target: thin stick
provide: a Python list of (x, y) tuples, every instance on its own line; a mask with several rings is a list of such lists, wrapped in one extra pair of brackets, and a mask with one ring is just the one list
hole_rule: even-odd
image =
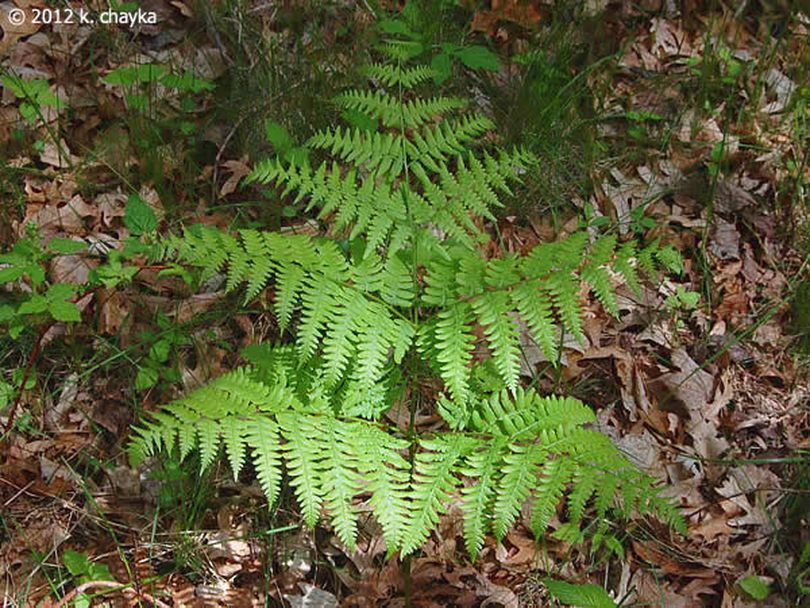
[(63, 608), (77, 596), (92, 588), (105, 588), (114, 589), (139, 598), (159, 608), (170, 608), (170, 606), (154, 598), (149, 594), (145, 592), (137, 592), (131, 588), (123, 586), (119, 582), (98, 580), (96, 581), (90, 581), (83, 583), (62, 598), (58, 603), (54, 605), (54, 608)]
[(38, 354), (45, 335), (55, 322), (53, 321), (42, 328), (27, 361), (17, 395), (13, 404), (6, 424), (3, 433), (4, 435), (10, 432), (13, 427), (14, 420), (24, 392), (26, 384)]

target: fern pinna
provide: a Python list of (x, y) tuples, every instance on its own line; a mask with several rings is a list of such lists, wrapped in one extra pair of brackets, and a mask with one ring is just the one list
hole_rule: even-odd
[[(183, 458), (196, 451), (204, 469), (223, 452), (237, 477), (248, 458), (271, 506), (285, 480), (292, 486), (304, 521), (311, 526), (326, 512), (341, 540), (351, 547), (356, 539), (360, 502), (367, 501), (381, 525), (389, 549), (407, 554), (419, 549), (451, 501), (462, 501), (466, 546), (474, 558), (488, 533), (503, 538), (527, 500), (532, 502), (531, 528), (540, 536), (568, 494), (567, 524), (577, 529), (591, 503), (600, 521), (611, 507), (657, 514), (675, 526), (681, 524), (675, 510), (653, 490), (652, 480), (632, 467), (606, 437), (589, 427), (594, 412), (575, 399), (542, 396), (520, 387), (521, 336), (528, 333), (551, 362), (557, 362), (563, 332), (585, 341), (581, 318), (588, 291), (612, 314), (618, 315), (615, 289), (621, 282), (638, 291), (641, 271), (653, 279), (659, 267), (679, 271), (680, 258), (674, 249), (578, 232), (556, 242), (538, 245), (526, 254), (487, 258), (478, 246), (489, 238), (484, 221), (523, 172), (531, 170), (536, 161), (526, 151), (477, 151), (475, 147), (492, 124), (488, 119), (462, 111), (464, 100), (442, 97), (421, 98), (415, 91), (433, 76), (428, 66), (407, 67), (405, 47), (393, 43), (386, 48), (393, 62), (369, 66), (365, 71), (378, 90), (347, 92), (336, 100), (341, 107), (364, 114), (376, 129), (336, 128), (315, 134), (308, 147), (331, 156), (315, 168), (306, 162), (271, 159), (258, 164), (250, 179), (275, 184), (286, 194), (305, 201), (332, 229), (328, 238), (244, 229), (235, 234), (198, 225), (168, 240), (165, 255), (200, 269), (203, 278), (220, 274), (228, 290), (243, 289), (247, 301), (270, 287), (279, 328), (295, 339), (289, 344), (254, 346), (245, 353), (252, 365), (235, 370), (148, 416), (131, 446), (136, 461), (168, 449)], [(423, 359), (443, 383), (444, 391), (435, 406), (450, 428), (419, 437), (384, 424), (382, 414), (417, 385), (412, 373)]]

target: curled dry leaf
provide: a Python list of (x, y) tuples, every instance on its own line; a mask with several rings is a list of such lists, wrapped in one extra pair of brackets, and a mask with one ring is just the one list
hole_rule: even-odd
[(796, 83), (780, 70), (774, 67), (770, 69), (766, 76), (765, 82), (770, 92), (776, 99), (762, 106), (761, 112), (768, 114), (775, 114), (784, 111), (789, 103), (792, 96), (798, 87)]
[(307, 583), (298, 583), (303, 595), (297, 595), (285, 594), (285, 598), (289, 603), (292, 608), (337, 608), (338, 601), (335, 595), (327, 591), (325, 591)]
[(50, 263), (50, 279), (55, 283), (68, 283), (72, 284), (83, 285), (87, 283), (90, 271), (94, 268), (98, 266), (98, 260), (92, 259), (82, 255), (73, 254), (56, 256)]
[(98, 210), (85, 202), (81, 196), (76, 194), (66, 203), (59, 203), (42, 206), (38, 205), (30, 205), (26, 210), (26, 218), (25, 223), (33, 222), (37, 225), (43, 237), (53, 236), (58, 233), (64, 233), (70, 235), (81, 235), (87, 232), (87, 219), (94, 219), (98, 217)]
[(230, 175), (220, 189), (220, 196), (226, 196), (234, 192), (242, 179), (244, 177), (250, 173), (251, 169), (247, 164), (247, 154), (238, 160), (231, 160), (223, 162), (222, 165)]
[(694, 448), (699, 455), (705, 458), (717, 458), (730, 446), (724, 438), (718, 436), (719, 426), (718, 414), (727, 404), (727, 395), (718, 394), (715, 400), (715, 378), (695, 362), (683, 348), (672, 350), (671, 357), (672, 363), (676, 370), (665, 374), (650, 382), (650, 387), (656, 396), (658, 407), (666, 411), (672, 412), (686, 419), (686, 433), (692, 437)]
[(15, 20), (9, 19), (9, 12), (16, 7), (9, 2), (0, 3), (0, 28), (3, 34), (0, 40), (0, 57), (5, 56), (13, 47), (17, 41), (26, 36), (33, 34), (38, 31), (41, 26), (32, 19), (30, 13), (26, 10), (26, 18), (21, 20)]
[(714, 225), (709, 246), (710, 252), (720, 260), (736, 260), (740, 258), (740, 235), (734, 224), (726, 221), (720, 218), (717, 218)]
[(40, 155), (40, 161), (46, 164), (60, 169), (64, 169), (75, 165), (80, 159), (72, 154), (64, 140), (62, 139), (57, 143), (49, 139), (45, 143), (42, 153)]

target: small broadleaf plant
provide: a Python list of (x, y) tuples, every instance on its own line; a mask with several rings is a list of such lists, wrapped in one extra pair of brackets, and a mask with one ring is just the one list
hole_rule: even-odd
[[(366, 127), (326, 129), (311, 137), (304, 158), (274, 157), (258, 164), (249, 179), (275, 186), (316, 213), (330, 228), (326, 237), (246, 229), (237, 234), (197, 224), (163, 242), (161, 255), (200, 269), (201, 281), (220, 274), (228, 290), (242, 289), (247, 302), (269, 289), (283, 343), (256, 345), (245, 352), (248, 363), (148, 415), (137, 430), (130, 450), (136, 463), (165, 450), (183, 459), (196, 452), (204, 470), (223, 455), (236, 477), (250, 464), (271, 506), (279, 499), (283, 484), (291, 485), (303, 519), (310, 527), (326, 515), (344, 544), (354, 547), (362, 503), (370, 507), (381, 526), (389, 551), (407, 555), (419, 549), (453, 500), (462, 502), (465, 544), (474, 559), (489, 533), (501, 539), (531, 502), (530, 526), (539, 537), (556, 515), (577, 528), (593, 507), (603, 534), (608, 511), (651, 513), (680, 528), (683, 524), (675, 508), (657, 492), (652, 479), (632, 466), (607, 437), (588, 426), (596, 420), (592, 410), (576, 399), (541, 395), (520, 385), (521, 349), (527, 334), (554, 365), (566, 332), (585, 341), (581, 312), (590, 291), (611, 314), (619, 315), (615, 289), (620, 281), (638, 291), (642, 272), (654, 280), (660, 266), (677, 272), (680, 259), (674, 249), (580, 232), (553, 243), (540, 244), (524, 255), (485, 256), (486, 223), (524, 173), (537, 170), (537, 160), (525, 150), (481, 149), (493, 122), (468, 110), (462, 98), (421, 95), (421, 88), (434, 79), (430, 66), (411, 66), (412, 47), (392, 40), (382, 49), (387, 60), (365, 68), (373, 88), (345, 93), (335, 101), (343, 109), (367, 116)], [(413, 408), (425, 375), (439, 378), (444, 390), (434, 406), (447, 425), (428, 433), (394, 426), (382, 415), (398, 402)], [(319, 164), (309, 164), (319, 153), (327, 157)]]

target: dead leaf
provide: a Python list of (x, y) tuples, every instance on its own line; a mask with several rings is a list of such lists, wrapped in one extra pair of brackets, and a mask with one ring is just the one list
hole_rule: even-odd
[(720, 218), (716, 218), (709, 245), (710, 252), (720, 260), (736, 260), (740, 258), (740, 235), (734, 224), (726, 221)]
[(496, 33), (497, 25), (500, 21), (508, 21), (526, 28), (535, 28), (541, 20), (541, 13), (534, 2), (510, 0), (491, 0), (491, 10), (480, 10), (476, 12), (470, 25), (472, 31), (481, 32), (491, 36)]
[(717, 575), (713, 570), (704, 568), (699, 566), (694, 566), (683, 563), (677, 559), (677, 555), (673, 552), (653, 541), (644, 541), (632, 539), (631, 541), (633, 549), (641, 558), (649, 563), (660, 567), (667, 573), (676, 575), (711, 579)]
[(39, 228), (42, 236), (52, 236), (58, 233), (64, 233), (68, 235), (81, 235), (86, 233), (86, 218), (98, 218), (98, 210), (84, 202), (81, 196), (77, 194), (70, 199), (67, 203), (43, 206), (37, 209), (38, 206), (29, 206), (26, 210), (26, 218), (25, 223), (34, 222)]
[(727, 517), (723, 515), (717, 517), (711, 516), (698, 525), (690, 526), (690, 534), (701, 538), (706, 542), (711, 542), (720, 536), (729, 537), (735, 530), (729, 526)]
[(152, 186), (145, 185), (140, 188), (138, 195), (153, 211), (158, 221), (161, 221), (165, 216), (165, 211), (163, 205), (157, 192)]
[(70, 254), (72, 255), (61, 255), (50, 261), (50, 275), (53, 282), (77, 284), (80, 285), (86, 284), (89, 278), (90, 271), (98, 265), (98, 261), (86, 257), (86, 256)]
[(120, 292), (113, 290), (99, 289), (97, 297), (97, 302), (99, 303), (98, 326), (98, 331), (104, 335), (115, 335), (120, 331), (122, 324), (130, 315), (130, 302)]
[(81, 159), (72, 155), (67, 145), (61, 138), (58, 145), (53, 141), (48, 139), (45, 143), (42, 153), (40, 155), (41, 162), (57, 168), (64, 169), (76, 164)]
[(222, 186), (220, 190), (220, 196), (226, 196), (235, 191), (243, 177), (249, 174), (251, 170), (247, 163), (248, 157), (246, 155), (238, 160), (231, 160), (223, 162), (222, 165), (231, 175)]
[(699, 455), (706, 458), (715, 458), (721, 455), (729, 446), (725, 439), (718, 436), (719, 426), (718, 413), (725, 405), (727, 400), (723, 397), (713, 401), (715, 390), (715, 378), (699, 366), (682, 347), (672, 351), (671, 356), (672, 363), (678, 370), (663, 375), (650, 382), (650, 387), (656, 394), (659, 408), (672, 412), (686, 418), (686, 433), (692, 437), (694, 448)]
[(100, 214), (102, 225), (106, 227), (112, 227), (112, 219), (119, 217), (125, 216), (125, 207), (128, 197), (124, 194), (120, 192), (107, 192), (99, 195), (94, 199), (94, 203)]
[(171, 0), (171, 5), (178, 9), (183, 16), (190, 18), (194, 16), (194, 12), (192, 8), (185, 3), (178, 0)]
[(782, 112), (788, 105), (793, 94), (798, 87), (789, 77), (778, 69), (774, 67), (770, 69), (766, 76), (765, 82), (771, 93), (777, 99), (766, 104), (762, 107), (761, 111), (768, 114), (774, 114)]
[(756, 200), (749, 191), (745, 189), (730, 179), (721, 179), (717, 185), (714, 198), (715, 208), (717, 212), (731, 215), (732, 220), (734, 215), (744, 209), (750, 207), (756, 208), (758, 205)]
[(651, 21), (650, 32), (652, 35), (651, 52), (660, 58), (667, 58), (675, 56), (688, 56), (691, 50), (686, 42), (686, 38), (684, 33), (674, 22), (661, 18), (653, 18)]
[(284, 597), (290, 604), (291, 608), (337, 608), (338, 602), (335, 595), (306, 583), (299, 583), (299, 586), (304, 595), (296, 596), (285, 593)]
[(20, 38), (33, 34), (38, 31), (41, 26), (34, 22), (33, 16), (29, 10), (25, 10), (24, 19), (11, 20), (8, 13), (16, 7), (7, 2), (0, 5), (0, 28), (3, 34), (2, 39), (0, 39), (0, 56), (5, 56), (7, 53)]

